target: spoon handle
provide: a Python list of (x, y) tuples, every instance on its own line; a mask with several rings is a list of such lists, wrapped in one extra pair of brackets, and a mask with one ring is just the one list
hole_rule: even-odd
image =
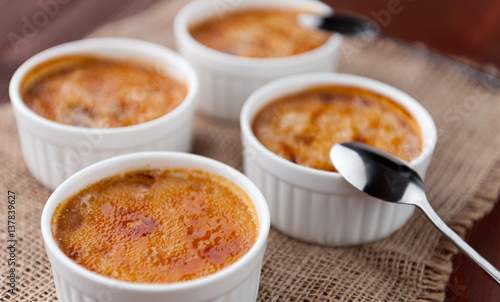
[(488, 273), (490, 277), (494, 280), (500, 285), (500, 271), (492, 265), (478, 253), (459, 236), (449, 227), (446, 225), (433, 209), (428, 202), (422, 202), (417, 205), (438, 229), (459, 247), (466, 255), (480, 266), (484, 271)]

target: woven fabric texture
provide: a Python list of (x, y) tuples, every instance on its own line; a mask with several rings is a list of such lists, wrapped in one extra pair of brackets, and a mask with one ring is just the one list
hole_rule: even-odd
[[(439, 133), (438, 143), (426, 179), (426, 184), (429, 200), (437, 212), (454, 230), (463, 235), (474, 222), (491, 210), (497, 198), (500, 181), (500, 136), (491, 134), (491, 129), (500, 129), (500, 93), (496, 79), (476, 73), (470, 69), (424, 51), (415, 49), (388, 39), (373, 41), (345, 40), (340, 61), (340, 71), (369, 77), (392, 85), (406, 92), (423, 104), (435, 120)], [(263, 266), (258, 301), (442, 301), (452, 268), (451, 258), (458, 250), (436, 230), (420, 212), (416, 211), (407, 224), (400, 230), (384, 240), (360, 246), (338, 248), (324, 247), (303, 243), (271, 230)], [(18, 290), (14, 295), (8, 293), (5, 278), (8, 267), (6, 261), (0, 261), (0, 301), (56, 301), (55, 289), (48, 260), (45, 253), (39, 225), (41, 212), (50, 192), (39, 184), (30, 174), (23, 161), (11, 106), (7, 104), (0, 106), (0, 191), (5, 195), (1, 199), (0, 211), (2, 219), (6, 220), (8, 190), (16, 192), (17, 215), (16, 219)], [(173, 47), (172, 22), (176, 12), (187, 0), (160, 2), (137, 16), (103, 27), (91, 36), (116, 36), (142, 39)], [(241, 147), (238, 125), (214, 120), (198, 115), (195, 122), (195, 139), (193, 152), (219, 160), (241, 170)], [(5, 224), (0, 229), (0, 241), (5, 242), (8, 234)], [(2, 247), (0, 257), (7, 259), (7, 250)]]

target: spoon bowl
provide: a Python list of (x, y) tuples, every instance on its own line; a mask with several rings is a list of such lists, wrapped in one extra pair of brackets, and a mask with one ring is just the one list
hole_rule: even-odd
[(380, 34), (380, 27), (373, 21), (360, 15), (349, 13), (335, 12), (334, 14), (322, 15), (307, 13), (299, 14), (298, 18), (299, 24), (305, 27), (338, 33), (343, 35), (374, 38)]
[(415, 206), (419, 208), (439, 230), (458, 246), (461, 250), (482, 268), (494, 280), (500, 285), (500, 272), (480, 255), (450, 228), (445, 224), (432, 208), (427, 199), (422, 178), (402, 160), (388, 153), (361, 143), (343, 143), (334, 145), (330, 152), (330, 159), (335, 167), (345, 180), (364, 193), (384, 201)]

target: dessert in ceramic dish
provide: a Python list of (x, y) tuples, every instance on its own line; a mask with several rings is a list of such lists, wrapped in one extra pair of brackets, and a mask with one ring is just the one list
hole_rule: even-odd
[[(314, 97), (322, 94), (323, 88), (346, 90), (356, 95), (353, 100), (365, 112), (363, 117), (352, 119), (355, 115), (351, 112), (357, 108), (343, 105), (344, 96), (334, 95), (339, 103), (336, 107), (345, 113), (335, 113), (329, 118), (339, 118), (338, 122), (331, 125), (325, 121), (325, 127), (337, 128), (340, 123), (346, 123), (348, 127), (339, 132), (344, 138), (367, 139), (366, 135), (379, 126), (389, 122), (385, 127), (396, 127), (400, 130), (414, 132), (414, 146), (404, 148), (413, 157), (408, 164), (424, 177), (436, 143), (436, 129), (432, 118), (418, 102), (403, 92), (386, 84), (371, 79), (353, 75), (329, 73), (312, 73), (293, 76), (277, 80), (263, 86), (252, 94), (243, 107), (240, 122), (242, 133), (244, 168), (245, 173), (262, 191), (270, 207), (272, 225), (281, 232), (304, 241), (325, 245), (352, 245), (370, 242), (386, 237), (402, 227), (414, 211), (413, 207), (389, 203), (375, 199), (358, 191), (343, 179), (340, 174), (330, 171), (328, 167), (324, 170), (298, 164), (271, 151), (258, 138), (251, 127), (260, 123), (258, 116), (265, 112), (266, 106), (280, 105), (281, 100), (290, 98), (299, 100), (305, 95), (314, 107), (318, 105), (318, 113), (322, 113), (324, 104), (330, 102), (331, 95), (326, 95), (324, 99)], [(328, 166), (323, 154), (307, 151), (308, 144), (314, 145), (315, 137), (321, 137), (317, 150), (330, 149), (325, 145), (334, 141), (322, 134), (337, 135), (325, 129), (313, 129), (323, 122), (309, 124), (310, 118), (319, 119), (327, 117), (310, 112), (285, 107), (271, 113), (279, 117), (285, 111), (296, 112), (285, 119), (281, 118), (275, 129), (290, 127), (290, 132), (299, 130), (318, 134), (318, 136), (303, 136), (301, 131), (297, 136), (290, 134), (289, 141), (295, 142), (290, 151), (285, 144), (283, 150), (296, 152), (295, 162), (301, 160), (300, 155), (314, 155), (304, 161), (318, 162), (318, 167)], [(374, 97), (379, 104), (387, 103), (390, 109), (388, 114), (381, 109), (370, 112), (378, 106), (366, 106), (366, 96)], [(272, 141), (279, 140), (272, 131), (263, 131), (260, 136)], [(382, 133), (377, 141), (383, 142), (392, 135)], [(385, 142), (389, 147), (399, 145), (397, 140)], [(362, 133), (352, 133), (353, 129), (362, 130)], [(312, 129), (301, 128), (310, 125)], [(377, 119), (372, 114), (380, 114)]]
[(304, 11), (277, 9), (249, 9), (229, 12), (222, 18), (213, 18), (190, 27), (190, 34), (200, 43), (212, 49), (225, 53), (238, 56), (261, 58), (284, 57), (303, 53), (316, 48), (323, 44), (330, 38), (330, 34), (322, 31), (309, 29), (302, 26), (297, 22), (298, 15)]
[(164, 115), (176, 108), (184, 99), (187, 93), (187, 86), (176, 79), (155, 70), (154, 66), (150, 66), (129, 60), (118, 60), (93, 56), (78, 55), (59, 58), (45, 62), (33, 68), (25, 77), (21, 85), (21, 97), (28, 107), (39, 115), (56, 122), (74, 126), (96, 128), (110, 128), (130, 126), (155, 119)]
[[(64, 180), (82, 168), (103, 159), (122, 154), (141, 151), (189, 151), (191, 146), (192, 122), (198, 89), (198, 77), (191, 65), (178, 54), (162, 46), (139, 40), (116, 38), (101, 38), (80, 40), (59, 45), (43, 51), (24, 62), (13, 75), (8, 89), (15, 115), (24, 159), (31, 173), (41, 184), (53, 190)], [(155, 104), (153, 110), (143, 102), (157, 103), (163, 94), (173, 98), (163, 110), (166, 114), (161, 115)], [(112, 79), (98, 65), (102, 64), (115, 65)], [(81, 62), (92, 70), (74, 70), (71, 66), (79, 66)], [(161, 79), (164, 85), (174, 88), (167, 91), (155, 83)], [(50, 119), (56, 117), (63, 122), (57, 122)], [(142, 85), (129, 85), (135, 81)], [(132, 75), (141, 79), (127, 78)], [(39, 110), (43, 111), (38, 115), (34, 110)], [(140, 110), (144, 115), (136, 115)], [(134, 112), (125, 114), (124, 110)], [(48, 113), (45, 119), (43, 112)], [(24, 101), (25, 96), (29, 104)]]
[(361, 142), (391, 153), (408, 162), (415, 158), (421, 153), (422, 147), (421, 131), (415, 119), (400, 105), (380, 94), (361, 88), (349, 86), (320, 86), (311, 88), (276, 99), (261, 109), (252, 122), (252, 130), (259, 141), (268, 149), (280, 156), (290, 161), (304, 166), (327, 171), (336, 171), (329, 157), (329, 151), (334, 144), (345, 142)]
[(78, 264), (101, 275), (125, 281), (147, 283), (171, 283), (191, 280), (212, 274), (230, 265), (243, 256), (255, 243), (258, 233), (258, 223), (253, 205), (243, 190), (216, 174), (194, 170), (180, 169), (155, 169), (134, 171), (106, 178), (91, 185), (59, 204), (52, 217), (52, 234), (61, 250), (70, 258)]
[(211, 159), (187, 153), (169, 152), (140, 152), (111, 158), (94, 164), (76, 173), (61, 184), (51, 195), (44, 208), (41, 220), (42, 235), (54, 278), (59, 301), (160, 302), (167, 301), (186, 302), (229, 301), (256, 302), (261, 268), (270, 226), (269, 209), (263, 196), (256, 186), (241, 173), (226, 165)]
[(336, 34), (332, 35), (300, 27), (295, 17), (300, 12), (324, 14), (331, 13), (331, 9), (322, 2), (311, 0), (264, 0), (242, 1), (235, 6), (225, 9), (210, 0), (196, 0), (189, 3), (177, 13), (174, 23), (174, 29), (177, 50), (194, 66), (200, 77), (200, 97), (199, 107), (200, 111), (210, 116), (238, 122), (241, 109), (248, 96), (256, 89), (266, 83), (282, 77), (305, 72), (335, 71), (342, 40), (342, 36)]

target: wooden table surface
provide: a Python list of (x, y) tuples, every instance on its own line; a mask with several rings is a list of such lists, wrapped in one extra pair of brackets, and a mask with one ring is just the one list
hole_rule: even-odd
[[(424, 1), (400, 0), (324, 0), (336, 9), (352, 11), (363, 14), (375, 20), (387, 34), (397, 39), (412, 43), (419, 47), (423, 45), (429, 49), (486, 71), (497, 74), (495, 67), (500, 67), (500, 0), (462, 0), (448, 1), (444, 0)], [(25, 60), (39, 51), (58, 44), (84, 37), (102, 24), (136, 14), (158, 0), (110, 0), (104, 1), (92, 0), (80, 1), (58, 0), (26, 1), (0, 0), (0, 103), (8, 102), (8, 83), (15, 69)], [(447, 288), (446, 301), (500, 301), (500, 288), (473, 263), (463, 255), (454, 256), (454, 271)], [(500, 268), (500, 206), (498, 202), (493, 211), (477, 222), (467, 236), (467, 242), (495, 266)]]

